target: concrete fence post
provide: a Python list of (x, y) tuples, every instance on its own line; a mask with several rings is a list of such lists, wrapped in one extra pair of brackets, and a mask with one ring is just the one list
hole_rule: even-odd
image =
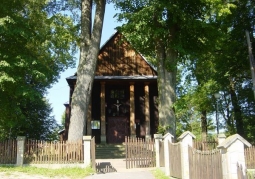
[[(237, 164), (241, 165), (243, 169), (247, 168), (246, 167), (245, 162), (244, 148), (246, 147), (250, 147), (252, 145), (251, 144), (238, 134), (236, 134), (227, 138), (227, 139), (217, 146), (217, 148), (221, 150), (222, 158), (222, 167), (223, 179), (238, 179), (238, 172)], [(243, 170), (243, 175), (245, 179), (246, 177), (246, 175), (245, 170)]]
[(226, 138), (225, 134), (220, 134), (217, 136), (218, 140), (218, 145), (222, 144), (226, 139)]
[(91, 136), (83, 136), (84, 146), (84, 163), (85, 167), (89, 166), (91, 163)]
[(193, 139), (197, 138), (190, 132), (188, 131), (186, 132), (184, 132), (178, 139), (180, 140), (181, 144), (181, 157), (182, 173), (182, 178), (185, 179), (189, 179), (189, 155), (188, 148), (189, 146), (193, 147)]
[(26, 137), (24, 136), (18, 136), (17, 139), (17, 156), (16, 165), (18, 166), (22, 166), (24, 161), (25, 144), (25, 141)]
[(163, 136), (164, 146), (164, 154), (165, 170), (165, 174), (166, 176), (170, 176), (170, 161), (171, 163), (169, 156), (170, 158), (169, 153), (169, 143), (170, 143), (174, 142), (171, 140), (175, 137), (169, 133), (168, 133)]
[(156, 159), (156, 167), (160, 167), (160, 143), (159, 143), (162, 139), (162, 134), (154, 134), (155, 144)]

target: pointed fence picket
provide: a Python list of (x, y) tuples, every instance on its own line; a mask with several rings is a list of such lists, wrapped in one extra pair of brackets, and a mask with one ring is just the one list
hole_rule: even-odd
[(200, 151), (193, 148), (189, 146), (189, 163), (190, 179), (221, 179), (223, 178), (222, 169), (222, 162), (220, 150), (215, 149), (210, 151)]
[(127, 169), (132, 168), (140, 168), (155, 167), (156, 164), (155, 159), (156, 161), (155, 156), (154, 141), (150, 139), (143, 140), (145, 139), (131, 138), (127, 137), (125, 138), (126, 158), (126, 167)]
[(17, 144), (16, 140), (10, 139), (11, 140), (0, 141), (0, 164), (16, 164), (17, 152)]
[(25, 163), (45, 164), (58, 163), (63, 163), (67, 164), (74, 163), (82, 163), (84, 162), (83, 141), (73, 142), (60, 141), (54, 142), (49, 142), (37, 140), (27, 140), (25, 144), (24, 164)]
[(181, 156), (181, 145), (180, 141), (179, 143), (170, 143), (169, 141), (169, 161), (171, 161), (170, 164), (170, 172), (172, 177), (178, 178), (182, 178), (182, 173)]
[(203, 141), (194, 140), (193, 143), (193, 148), (198, 149), (196, 150), (206, 151), (216, 149), (217, 145), (218, 145), (218, 141), (216, 140), (212, 140), (213, 139), (209, 140)]
[(246, 168), (249, 169), (255, 169), (255, 146), (250, 147), (245, 149), (245, 158)]

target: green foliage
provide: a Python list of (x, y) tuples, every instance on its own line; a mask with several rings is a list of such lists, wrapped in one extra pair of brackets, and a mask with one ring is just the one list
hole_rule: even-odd
[[(250, 32), (252, 46), (255, 50), (254, 35), (255, 13), (255, 6), (254, 1), (249, 0), (239, 1), (231, 1), (225, 2), (217, 0), (201, 1), (183, 0), (185, 1), (149, 0), (123, 0), (119, 1), (114, 1), (121, 12), (116, 15), (118, 20), (126, 22), (123, 26), (119, 28), (137, 49), (146, 56), (158, 68), (159, 59), (157, 59), (156, 50), (158, 42), (162, 43), (166, 52), (172, 50), (178, 52), (177, 101), (174, 105), (177, 125), (177, 136), (187, 129), (197, 134), (201, 133), (200, 124), (200, 120), (202, 112), (207, 113), (207, 127), (209, 132), (215, 131), (215, 126), (211, 121), (215, 121), (216, 105), (216, 100), (213, 96), (214, 93), (220, 92), (221, 96), (218, 100), (219, 107), (220, 127), (228, 135), (239, 133), (251, 141), (255, 141), (254, 124), (254, 112), (255, 108), (251, 77), (248, 56), (248, 48), (245, 35), (245, 29)], [(173, 67), (170, 59), (166, 58), (163, 65), (168, 71), (173, 71)], [(159, 128), (159, 132), (165, 132), (164, 126)], [(161, 56), (167, 55), (167, 52)]]
[(247, 179), (253, 179), (255, 175), (255, 170), (253, 169), (247, 169)]
[(164, 135), (169, 131), (170, 127), (171, 126), (166, 125), (168, 126), (163, 126), (159, 125), (157, 131), (158, 134), (160, 134)]
[(152, 172), (156, 179), (169, 179), (169, 176), (166, 176), (164, 172), (160, 169), (155, 169), (157, 170), (153, 170)]
[[(211, 99), (211, 93), (217, 89), (215, 86), (215, 80), (210, 78), (210, 74), (206, 74), (212, 65), (209, 60), (204, 62), (205, 57), (213, 51), (217, 43), (224, 35), (217, 21), (225, 18), (231, 13), (230, 9), (235, 8), (235, 4), (228, 2), (224, 2), (216, 0), (210, 1), (193, 1), (187, 0), (183, 1), (151, 0), (144, 0), (140, 1), (136, 0), (127, 0), (123, 1), (114, 1), (117, 7), (122, 12), (116, 15), (118, 20), (127, 22), (122, 26), (117, 29), (121, 30), (136, 49), (146, 56), (150, 56), (149, 60), (154, 59), (151, 63), (155, 65), (159, 73), (158, 77), (158, 81), (165, 76), (172, 75), (170, 79), (164, 80), (164, 84), (158, 83), (159, 89), (159, 95), (164, 92), (164, 97), (160, 97), (160, 104), (164, 103), (165, 99), (171, 98), (170, 102), (175, 103), (175, 82), (177, 65), (190, 60), (189, 66), (184, 63), (185, 68), (193, 73), (187, 77), (196, 79), (198, 84), (192, 89), (194, 93), (190, 93), (189, 102), (197, 111), (203, 111), (212, 110)], [(172, 110), (168, 108), (174, 104), (167, 104), (164, 110), (160, 109), (159, 114), (165, 113)], [(169, 115), (159, 119), (161, 121), (173, 117)], [(182, 76), (177, 76), (177, 80), (181, 80)], [(184, 123), (179, 123), (177, 118), (177, 125), (181, 125)], [(177, 133), (181, 132), (185, 128), (181, 128)], [(165, 88), (174, 90), (164, 91)], [(187, 92), (180, 92), (185, 96)], [(205, 75), (208, 79), (202, 79)], [(183, 86), (181, 90), (186, 90)], [(175, 113), (179, 112), (175, 108)], [(165, 130), (163, 125), (162, 132)], [(200, 59), (204, 54), (204, 58)], [(186, 130), (189, 125), (187, 124)]]
[(46, 10), (48, 5), (45, 0), (33, 1), (28, 0), (16, 1), (12, 0), (2, 3), (0, 10), (0, 77), (0, 110), (1, 114), (0, 121), (1, 135), (3, 138), (10, 137), (15, 137), (18, 135), (24, 135), (29, 137), (45, 139), (53, 129), (57, 126), (54, 118), (50, 116), (51, 109), (44, 97), (47, 89), (58, 80), (60, 72), (69, 67), (73, 66), (75, 61), (73, 57), (76, 50), (76, 46), (77, 30), (70, 18), (53, 11), (49, 14)]
[(196, 4), (192, 1), (180, 1), (154, 0), (150, 1), (146, 0), (139, 1), (135, 0), (127, 0), (123, 1), (114, 1), (118, 9), (122, 12), (116, 15), (119, 21), (123, 21), (127, 22), (119, 29), (123, 31), (128, 38), (137, 49), (144, 54), (154, 56), (155, 52), (155, 40), (163, 40), (166, 49), (173, 49), (178, 52), (181, 56), (189, 54), (188, 55), (211, 49), (217, 39), (215, 37), (219, 36), (218, 26), (215, 22), (215, 18), (220, 17), (224, 17), (230, 13), (230, 8), (235, 7), (234, 4), (217, 1), (196, 1)]
[[(188, 62), (186, 59), (184, 66), (186, 76), (185, 81), (178, 86), (178, 93), (180, 98), (176, 105), (179, 107), (176, 111), (179, 113), (178, 109), (182, 107), (180, 103), (188, 103), (197, 110), (207, 110), (208, 116), (212, 115), (215, 116), (216, 106), (216, 101), (213, 97), (214, 92), (220, 92), (221, 96), (218, 100), (219, 108), (220, 128), (224, 130), (227, 135), (231, 135), (235, 133), (241, 134), (250, 141), (254, 141), (254, 130), (253, 126), (254, 116), (254, 98), (252, 92), (252, 84), (248, 56), (247, 52), (248, 52), (245, 34), (245, 29), (249, 29), (249, 31), (254, 33), (253, 29), (250, 28), (254, 26), (254, 2), (248, 0), (246, 1), (235, 1), (228, 14), (214, 19), (221, 33), (215, 42), (214, 48), (209, 51), (203, 51), (199, 54), (193, 53), (189, 55)], [(254, 37), (251, 35), (251, 41), (254, 42)]]
[[(201, 109), (199, 109), (199, 103), (196, 104), (196, 98), (192, 96), (192, 91), (190, 91), (191, 93), (184, 95), (179, 98), (175, 104), (175, 108), (177, 121), (177, 133), (176, 131), (177, 136), (180, 136), (183, 132), (188, 131), (192, 132), (197, 138), (198, 140), (202, 138), (201, 118)], [(209, 114), (207, 117), (207, 126), (208, 133), (213, 133), (215, 130), (216, 126), (212, 123), (213, 120), (209, 118)]]
[(64, 111), (61, 117), (61, 127), (63, 127), (64, 129), (65, 123), (65, 118), (66, 116), (65, 111)]

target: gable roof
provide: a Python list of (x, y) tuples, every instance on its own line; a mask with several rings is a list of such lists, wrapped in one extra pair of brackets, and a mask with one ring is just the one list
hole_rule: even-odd
[[(109, 39), (104, 42), (104, 44), (100, 47), (100, 51), (104, 46), (106, 46), (107, 43), (118, 34), (120, 34), (124, 37), (121, 37), (129, 44), (131, 45), (129, 46), (132, 46), (125, 37), (125, 36), (118, 31), (115, 31), (109, 38)], [(150, 64), (142, 54), (138, 52), (142, 57), (144, 61), (156, 71), (155, 67), (152, 65), (151, 66), (151, 62)]]
[[(134, 80), (138, 80), (145, 79), (153, 80), (157, 79), (157, 72), (152, 65), (150, 65), (144, 57), (140, 53), (135, 50), (121, 33), (117, 31), (117, 32), (112, 35), (104, 44), (99, 51), (97, 65), (95, 73), (95, 79), (102, 79), (106, 80), (117, 79), (130, 80), (130, 79)], [(68, 83), (71, 81), (76, 80), (77, 76), (76, 72), (75, 75), (67, 78), (66, 79)]]
[(157, 76), (157, 72), (156, 71), (145, 59), (140, 53), (135, 50), (121, 33), (117, 32), (101, 47), (98, 56), (97, 66), (95, 76)]

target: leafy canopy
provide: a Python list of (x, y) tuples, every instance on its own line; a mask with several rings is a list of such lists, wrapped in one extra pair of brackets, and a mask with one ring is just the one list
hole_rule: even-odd
[(0, 97), (0, 109), (1, 113), (0, 122), (0, 126), (3, 137), (9, 136), (14, 137), (18, 135), (34, 136), (36, 138), (44, 137), (51, 127), (56, 126), (56, 121), (50, 115), (51, 108), (44, 98), (47, 89), (58, 80), (60, 72), (69, 67), (74, 66), (74, 53), (76, 52), (77, 28), (70, 17), (65, 16), (59, 12), (49, 11), (49, 6), (48, 1), (42, 0), (21, 0), (19, 1), (13, 0), (2, 2), (0, 9)]

